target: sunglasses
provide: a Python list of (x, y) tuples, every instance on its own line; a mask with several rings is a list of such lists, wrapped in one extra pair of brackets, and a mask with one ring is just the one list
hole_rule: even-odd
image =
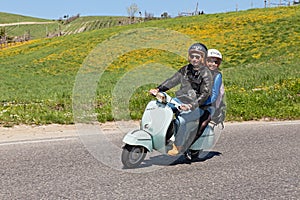
[(203, 57), (199, 55), (192, 55), (194, 54), (188, 56), (192, 59), (196, 58), (198, 60)]
[(211, 59), (207, 59), (207, 62), (217, 64), (217, 65), (221, 63), (220, 62), (219, 60)]

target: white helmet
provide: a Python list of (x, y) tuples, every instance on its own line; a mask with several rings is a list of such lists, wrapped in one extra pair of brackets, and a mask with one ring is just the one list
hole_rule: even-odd
[(218, 58), (222, 60), (222, 55), (218, 50), (214, 49), (209, 49), (207, 53), (207, 57), (213, 57)]

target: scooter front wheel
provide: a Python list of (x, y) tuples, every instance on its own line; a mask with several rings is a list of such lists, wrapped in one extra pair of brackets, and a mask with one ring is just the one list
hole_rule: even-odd
[(121, 160), (124, 166), (124, 167), (129, 168), (135, 168), (139, 166), (144, 159), (147, 153), (147, 151), (144, 147), (140, 146), (134, 146), (126, 144), (123, 149), (122, 154)]

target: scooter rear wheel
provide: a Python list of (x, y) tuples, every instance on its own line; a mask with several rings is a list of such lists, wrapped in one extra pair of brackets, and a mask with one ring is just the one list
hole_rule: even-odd
[(191, 161), (195, 160), (199, 158), (199, 154), (204, 150), (200, 149), (202, 150), (187, 150), (184, 154), (184, 155), (187, 160), (191, 160)]
[(122, 154), (121, 160), (125, 168), (135, 168), (139, 166), (144, 159), (147, 153), (147, 151), (144, 147), (140, 146), (134, 146), (126, 144), (123, 149)]

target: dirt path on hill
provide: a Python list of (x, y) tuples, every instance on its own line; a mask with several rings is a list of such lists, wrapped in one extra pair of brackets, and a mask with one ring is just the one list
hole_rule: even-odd
[(9, 26), (23, 25), (27, 25), (40, 24), (47, 24), (56, 23), (54, 22), (19, 22), (17, 23), (10, 23), (0, 24), (0, 27)]

